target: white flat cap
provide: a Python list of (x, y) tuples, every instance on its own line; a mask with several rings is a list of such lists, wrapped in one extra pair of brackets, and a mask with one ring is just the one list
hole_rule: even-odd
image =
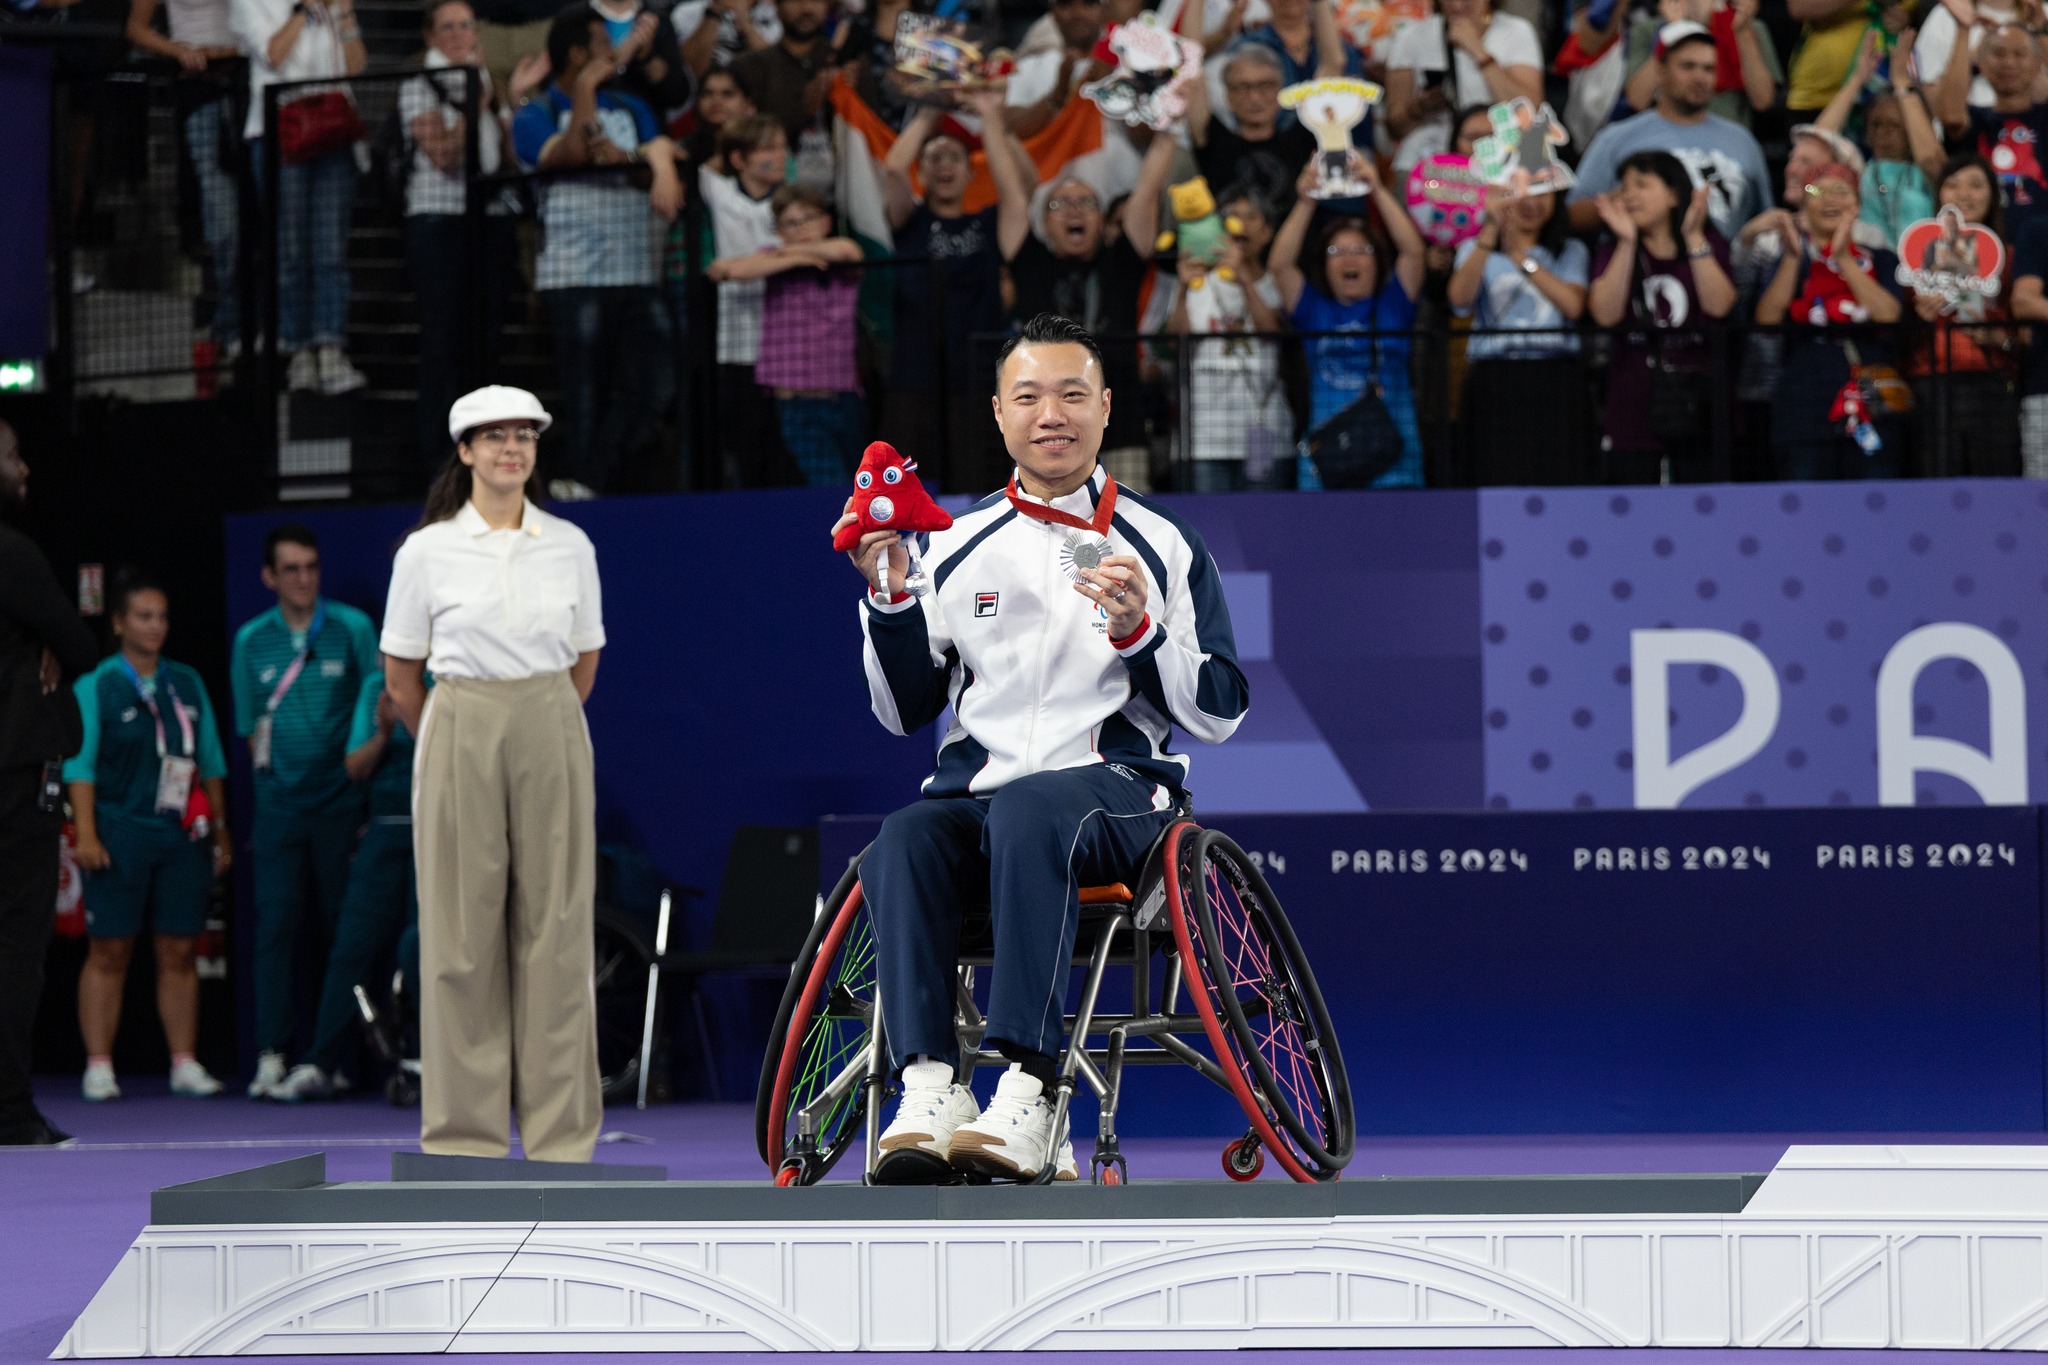
[(449, 432), (452, 439), (459, 441), (464, 432), (487, 423), (516, 420), (532, 422), (543, 432), (551, 425), (552, 419), (535, 395), (525, 390), (506, 386), (492, 385), (477, 389), (456, 400), (449, 412)]

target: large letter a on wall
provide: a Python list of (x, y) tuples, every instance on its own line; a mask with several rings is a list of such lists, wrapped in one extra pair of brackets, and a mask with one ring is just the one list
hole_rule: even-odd
[[(1921, 770), (1945, 772), (1974, 788), (1985, 804), (2023, 804), (2028, 801), (2027, 732), (2023, 671), (2012, 653), (1995, 634), (1973, 625), (1948, 621), (1924, 626), (1899, 639), (1881, 663), (1877, 684), (1879, 803), (1888, 806), (1915, 804), (1914, 774)], [(1915, 733), (1914, 685), (1924, 667), (1941, 657), (1965, 660), (1982, 672), (1989, 693), (1989, 754), (1952, 739)]]
[[(1780, 713), (1780, 691), (1773, 665), (1759, 649), (1737, 635), (1708, 629), (1634, 630), (1631, 634), (1631, 681), (1633, 716), (1633, 764), (1635, 807), (1643, 809), (1676, 809), (1685, 796), (1707, 781), (1739, 766), (1759, 752), (1774, 732)], [(1674, 761), (1670, 757), (1668, 667), (1675, 663), (1714, 665), (1728, 670), (1741, 686), (1743, 701), (1741, 714), (1727, 731)]]

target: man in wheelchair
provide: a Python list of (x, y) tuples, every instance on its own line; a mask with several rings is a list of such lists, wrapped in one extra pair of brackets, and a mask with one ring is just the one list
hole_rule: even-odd
[[(1085, 329), (1059, 316), (1039, 315), (1000, 351), (992, 409), (1017, 470), (1008, 486), (918, 542), (927, 590), (902, 592), (911, 564), (896, 532), (868, 533), (849, 555), (870, 585), (862, 610), (864, 661), (874, 713), (891, 732), (907, 736), (952, 709), (934, 772), (922, 783), (923, 799), (889, 816), (860, 869), (876, 930), (880, 996), (891, 1065), (901, 1071), (904, 1097), (879, 1142), (878, 1182), (948, 1181), (958, 1172), (1031, 1180), (1051, 1161), (1060, 1180), (1077, 1178), (1071, 1146), (1054, 1128), (1053, 1091), (1082, 885), (1128, 879), (1183, 799), (1189, 760), (1168, 750), (1174, 725), (1212, 745), (1230, 737), (1249, 705), (1218, 572), (1200, 537), (1174, 514), (1118, 486), (1096, 460), (1112, 402), (1098, 345)], [(958, 1078), (954, 1004), (962, 902), (987, 888), (994, 944), (985, 1044), (1011, 1061), (985, 1113)]]

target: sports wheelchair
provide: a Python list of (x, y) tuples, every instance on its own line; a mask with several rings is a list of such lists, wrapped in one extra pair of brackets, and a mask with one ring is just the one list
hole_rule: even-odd
[[(1053, 1098), (1055, 1133), (1066, 1134), (1077, 1077), (1099, 1101), (1098, 1135), (1089, 1171), (1095, 1184), (1122, 1185), (1129, 1177), (1115, 1130), (1125, 1067), (1187, 1064), (1235, 1097), (1250, 1126), (1222, 1152), (1225, 1172), (1237, 1181), (1256, 1178), (1269, 1150), (1284, 1173), (1301, 1183), (1335, 1179), (1352, 1155), (1356, 1128), (1350, 1089), (1333, 1025), (1300, 945), (1260, 868), (1225, 834), (1203, 828), (1183, 812), (1155, 839), (1132, 889), (1121, 882), (1080, 891), (1083, 914), (1072, 966), (1086, 969), (1076, 1012), (1065, 1019), (1066, 1039)], [(809, 1185), (822, 1179), (860, 1136), (865, 1140), (867, 1183), (873, 1183), (883, 1104), (894, 1093), (880, 1005), (875, 935), (855, 860), (834, 888), (791, 970), (765, 1056), (756, 1104), (757, 1147), (779, 1186)], [(1007, 1065), (1001, 1054), (982, 1048), (984, 1021), (974, 997), (975, 970), (992, 964), (987, 908), (965, 907), (955, 995), (962, 1080), (979, 1064)], [(1131, 970), (1130, 1013), (1097, 1012), (1104, 975), (1112, 963)], [(1036, 1183), (1053, 1181), (1056, 1163), (1047, 1162)]]

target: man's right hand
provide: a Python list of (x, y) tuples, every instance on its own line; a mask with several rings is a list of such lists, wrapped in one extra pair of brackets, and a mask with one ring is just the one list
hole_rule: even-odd
[(74, 854), (76, 862), (83, 870), (95, 872), (105, 870), (111, 863), (111, 858), (104, 845), (93, 834), (79, 833), (77, 837)]
[[(898, 532), (884, 530), (866, 533), (848, 553), (849, 559), (867, 581), (871, 590), (881, 592), (877, 572), (882, 550), (888, 549), (891, 590), (900, 592), (909, 568), (909, 556)], [(835, 538), (841, 528), (858, 520), (852, 510), (853, 499), (849, 497), (841, 518), (833, 525), (832, 534)]]
[(47, 696), (55, 692), (62, 684), (62, 672), (61, 665), (52, 651), (47, 648), (42, 648), (39, 662), (39, 678), (42, 694)]

